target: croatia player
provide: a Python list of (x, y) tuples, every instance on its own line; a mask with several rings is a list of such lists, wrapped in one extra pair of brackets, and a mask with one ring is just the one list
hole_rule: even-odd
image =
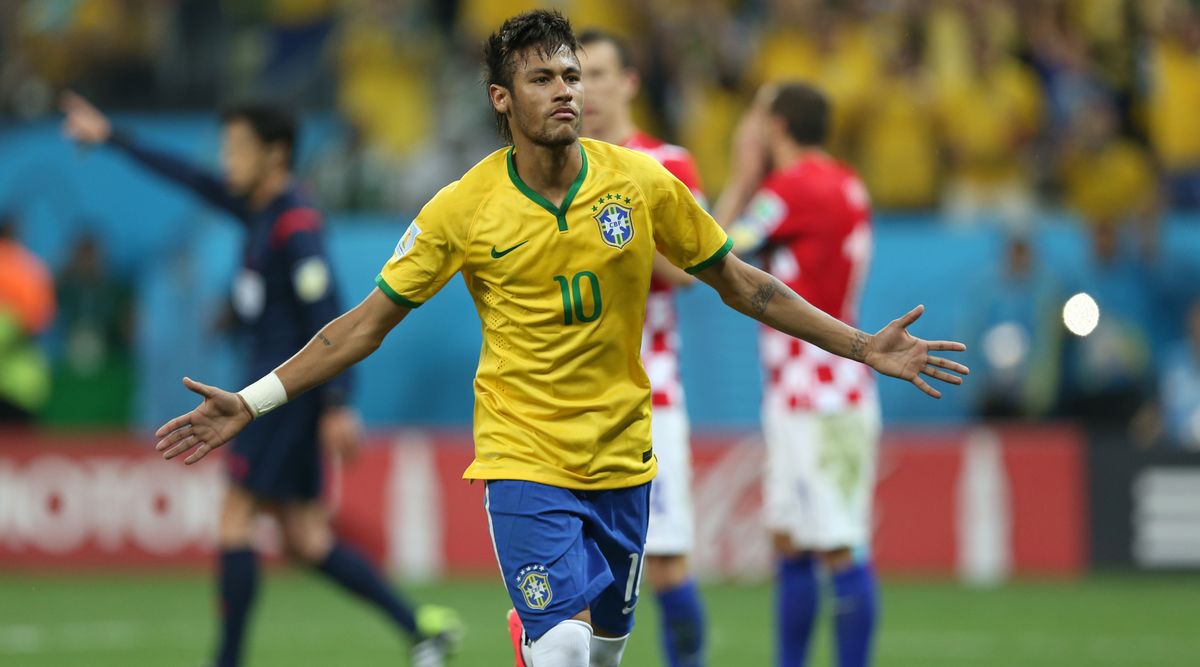
[[(650, 283), (640, 357), (652, 385), (652, 440), (659, 471), (651, 486), (649, 525), (646, 542), (645, 572), (660, 604), (662, 642), (669, 667), (696, 667), (704, 664), (705, 630), (704, 610), (698, 589), (690, 574), (688, 558), (694, 543), (694, 521), (691, 496), (691, 458), (688, 420), (678, 368), (679, 341), (673, 288), (694, 283), (692, 276), (674, 266), (658, 253)], [(627, 44), (613, 33), (592, 29), (581, 32), (579, 56), (588, 97), (583, 112), (583, 135), (640, 151), (653, 157), (685, 185), (702, 205), (704, 201), (697, 169), (690, 154), (682, 147), (668, 144), (638, 130), (633, 122), (631, 105), (640, 81)]]
[[(322, 215), (299, 193), (292, 176), (297, 127), (289, 112), (260, 104), (235, 107), (223, 112), (222, 156), (223, 174), (218, 177), (140, 143), (113, 128), (107, 117), (84, 99), (68, 92), (62, 99), (66, 134), (82, 143), (112, 146), (148, 169), (187, 188), (243, 225), (245, 232), (243, 263), (233, 294), (234, 308), (249, 330), (249, 377), (259, 377), (279, 364), (339, 312), (322, 230)], [(459, 632), (457, 619), (448, 610), (427, 606), (415, 611), (394, 593), (377, 570), (353, 548), (336, 540), (321, 493), (323, 478), (321, 445), (342, 457), (355, 453), (360, 432), (357, 415), (347, 404), (348, 374), (338, 374), (321, 388), (248, 427), (234, 442), (229, 458), (230, 484), (222, 501), (219, 528), (218, 590), (222, 617), (215, 666), (230, 667), (240, 664), (246, 624), (257, 591), (258, 566), (253, 544), (255, 518), (264, 511), (278, 518), (289, 554), (383, 611), (412, 642), (413, 663), (423, 667), (440, 667)]]
[[(835, 628), (839, 666), (860, 667), (868, 664), (877, 613), (876, 584), (869, 560), (870, 514), (880, 420), (873, 375), (868, 367), (764, 326), (759, 344), (767, 383), (761, 417), (768, 451), (764, 490), (766, 514), (778, 557), (777, 619), (777, 664), (781, 667), (803, 666), (819, 603), (818, 563), (829, 573), (836, 597)], [(829, 124), (829, 106), (823, 94), (803, 83), (764, 88), (739, 131), (733, 181), (721, 200), (719, 216), (737, 221), (727, 228), (738, 252), (760, 254), (768, 271), (815, 306), (853, 326), (857, 316), (859, 294), (869, 264), (872, 239), (868, 196), (857, 174), (822, 150)], [(773, 169), (763, 177), (764, 162)]]
[(871, 336), (821, 312), (772, 277), (730, 255), (731, 241), (680, 181), (643, 153), (579, 137), (583, 88), (575, 35), (561, 13), (541, 10), (510, 18), (485, 43), (487, 89), (499, 132), (510, 145), (491, 154), (435, 196), (409, 225), (363, 303), (328, 324), (296, 355), (238, 394), (184, 379), (186, 387), (204, 397), (198, 408), (161, 426), (157, 447), (168, 460), (187, 453), (185, 463), (195, 463), (256, 420), (370, 355), (396, 325), (461, 272), (480, 316), (484, 340), (475, 381), (474, 460), (463, 477), (486, 481), (486, 505), (495, 550), (506, 588), (527, 634), (518, 647), (517, 664), (532, 667), (616, 667), (633, 625), (649, 511), (649, 483), (657, 471), (650, 433), (651, 387), (638, 356), (655, 251), (712, 286), (731, 307), (837, 354), (862, 360), (881, 372), (906, 379), (936, 397), (921, 374), (958, 384), (967, 368), (929, 352), (964, 349), (960, 343), (916, 340), (904, 328), (921, 314), (918, 308)]

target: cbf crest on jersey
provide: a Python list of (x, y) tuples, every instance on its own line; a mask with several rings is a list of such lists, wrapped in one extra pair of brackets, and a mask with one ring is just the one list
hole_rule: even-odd
[(542, 565), (530, 565), (519, 570), (517, 578), (517, 587), (521, 592), (527, 606), (534, 610), (544, 610), (552, 600), (553, 594), (546, 568)]
[(606, 244), (619, 249), (627, 245), (634, 235), (634, 230), (632, 218), (632, 210), (629, 205), (631, 200), (618, 194), (609, 194), (599, 200), (593, 208), (596, 212), (593, 217), (598, 223), (602, 239)]

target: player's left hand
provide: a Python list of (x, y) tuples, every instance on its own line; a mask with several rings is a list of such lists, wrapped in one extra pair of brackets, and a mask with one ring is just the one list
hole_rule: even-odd
[(318, 433), (319, 441), (326, 451), (345, 463), (351, 461), (358, 456), (361, 439), (361, 423), (355, 410), (344, 406), (325, 409), (321, 415), (318, 426)]
[(921, 375), (959, 386), (963, 380), (960, 376), (968, 374), (969, 370), (965, 365), (940, 357), (930, 355), (930, 351), (944, 351), (961, 352), (967, 349), (963, 343), (951, 341), (928, 341), (912, 336), (906, 329), (924, 313), (924, 305), (919, 305), (901, 318), (894, 320), (874, 335), (867, 347), (863, 361), (882, 374), (907, 380), (932, 397), (940, 398), (942, 393), (923, 379)]
[(253, 420), (253, 416), (243, 399), (234, 393), (200, 383), (185, 377), (183, 383), (191, 391), (203, 397), (203, 401), (197, 408), (166, 423), (156, 431), (155, 436), (161, 438), (155, 447), (168, 460), (194, 449), (184, 462), (189, 465), (197, 462), (213, 450), (226, 443)]

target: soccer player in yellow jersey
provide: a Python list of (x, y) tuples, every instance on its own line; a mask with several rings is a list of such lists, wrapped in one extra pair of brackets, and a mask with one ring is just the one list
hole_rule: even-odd
[[(644, 577), (658, 601), (660, 632), (665, 667), (704, 667), (707, 629), (703, 602), (689, 564), (695, 533), (691, 486), (691, 453), (688, 416), (679, 368), (679, 340), (675, 301), (676, 288), (687, 288), (697, 281), (658, 254), (650, 283), (640, 358), (652, 385), (652, 443), (658, 470), (651, 487), (649, 516), (644, 555)], [(588, 93), (582, 126), (583, 135), (650, 154), (686, 186), (703, 206), (704, 202), (697, 166), (687, 149), (667, 143), (640, 130), (633, 121), (633, 103), (641, 80), (626, 40), (602, 29), (590, 28), (579, 33), (581, 66)]]
[(169, 459), (188, 453), (185, 463), (196, 463), (262, 414), (315, 387), (369, 355), (404, 317), (431, 297), (457, 273), (462, 273), (480, 316), (484, 340), (475, 382), (475, 458), (464, 477), (485, 480), (492, 537), (506, 587), (527, 633), (516, 662), (527, 667), (616, 667), (632, 627), (647, 526), (649, 487), (656, 466), (650, 438), (651, 389), (639, 358), (640, 337), (655, 250), (715, 289), (728, 305), (781, 331), (910, 382), (935, 397), (940, 395), (921, 374), (958, 385), (965, 366), (929, 353), (965, 349), (959, 342), (917, 340), (905, 330), (921, 313), (920, 306), (871, 336), (817, 310), (774, 278), (730, 255), (731, 241), (682, 184), (652, 158), (635, 151), (579, 137), (584, 88), (570, 24), (556, 11), (534, 11), (509, 19), (484, 44), (488, 91), (500, 134), (511, 146), (493, 153), (436, 195), (408, 227), (365, 301), (325, 326), (304, 348), (270, 374), (235, 394), (184, 378), (186, 387), (204, 397), (200, 406), (160, 427), (158, 449)]

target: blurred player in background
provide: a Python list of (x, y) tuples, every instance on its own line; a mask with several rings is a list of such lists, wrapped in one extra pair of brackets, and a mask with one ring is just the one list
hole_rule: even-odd
[[(688, 556), (694, 545), (694, 519), (690, 487), (692, 477), (688, 419), (678, 367), (678, 336), (673, 289), (693, 283), (695, 278), (672, 265), (663, 255), (655, 254), (641, 347), (641, 359), (651, 383), (653, 411), (652, 440), (659, 471), (651, 486), (649, 523), (645, 551), (645, 571), (660, 603), (662, 640), (670, 667), (696, 667), (704, 664), (705, 628), (704, 610), (697, 586), (690, 574)], [(633, 123), (632, 104), (640, 82), (627, 43), (611, 33), (595, 29), (581, 32), (579, 56), (588, 100), (583, 110), (583, 135), (646, 153), (658, 161), (703, 203), (698, 171), (689, 153), (684, 148), (666, 143), (639, 130)]]
[[(108, 118), (81, 97), (68, 92), (62, 99), (66, 135), (82, 143), (112, 146), (152, 171), (188, 189), (241, 223), (245, 231), (243, 265), (234, 287), (233, 306), (249, 330), (249, 377), (258, 377), (279, 365), (339, 312), (334, 281), (326, 253), (321, 213), (300, 194), (292, 176), (297, 130), (293, 116), (281, 108), (259, 105), (236, 106), (222, 113), (222, 175), (212, 175), (178, 159), (141, 145), (128, 135), (114, 130)], [(361, 432), (357, 415), (348, 405), (349, 374), (338, 374), (319, 389), (255, 423), (239, 435), (227, 460), (231, 483), (222, 501), (219, 534), (218, 588), (222, 620), (216, 667), (232, 667), (240, 663), (246, 623), (257, 591), (258, 565), (253, 545), (255, 518), (264, 511), (278, 518), (289, 553), (380, 609), (412, 640), (414, 664), (424, 667), (440, 667), (459, 630), (451, 612), (430, 606), (415, 610), (393, 592), (380, 573), (350, 546), (337, 541), (332, 529), (329, 509), (322, 500), (323, 472), (321, 445), (342, 458), (355, 454)]]
[(488, 156), (428, 202), (403, 235), (376, 280), (376, 287), (357, 307), (326, 325), (305, 347), (271, 373), (236, 394), (184, 378), (187, 387), (204, 398), (197, 408), (161, 426), (157, 448), (168, 460), (187, 453), (185, 463), (195, 463), (269, 411), (309, 391), (373, 353), (393, 328), (461, 271), (482, 322), (483, 345), (475, 381), (474, 460), (463, 477), (486, 481), (485, 499), (495, 551), (515, 613), (509, 612), (518, 667), (617, 667), (633, 626), (649, 513), (649, 484), (657, 472), (649, 428), (653, 392), (638, 355), (656, 251), (714, 288), (728, 305), (765, 323), (909, 381), (937, 397), (921, 374), (956, 384), (966, 367), (929, 354), (933, 350), (963, 350), (961, 343), (920, 341), (904, 331), (922, 312), (919, 307), (871, 337), (816, 309), (775, 279), (730, 255), (731, 241), (683, 184), (648, 155), (579, 136), (584, 92), (576, 38), (563, 15), (543, 9), (508, 19), (484, 44), (489, 98), (502, 139), (511, 145)]
[[(834, 616), (838, 663), (841, 667), (861, 667), (869, 663), (878, 609), (876, 582), (869, 559), (870, 515), (880, 417), (873, 376), (866, 366), (763, 327), (760, 348), (767, 382), (762, 415), (767, 454), (764, 495), (767, 521), (778, 556), (777, 621), (778, 666), (799, 667), (804, 664), (819, 605), (819, 566), (829, 574), (836, 598)], [(764, 88), (739, 128), (735, 143), (733, 179), (718, 206), (718, 219), (735, 222), (727, 228), (738, 252), (760, 254), (768, 271), (815, 306), (852, 326), (856, 321), (860, 293), (870, 261), (871, 233), (868, 194), (855, 172), (823, 151), (831, 114), (826, 96), (803, 83)]]

